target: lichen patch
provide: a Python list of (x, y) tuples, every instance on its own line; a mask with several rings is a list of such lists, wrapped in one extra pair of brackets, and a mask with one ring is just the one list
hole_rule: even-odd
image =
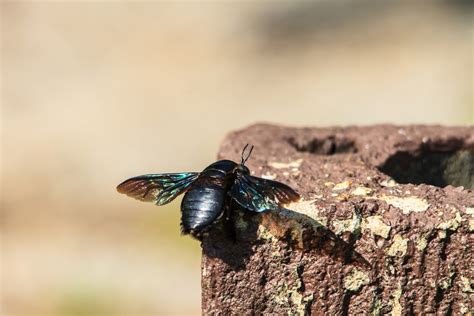
[(346, 231), (352, 232), (354, 228), (353, 227), (352, 222), (353, 224), (353, 220), (351, 219), (348, 219), (344, 220), (334, 220), (333, 219), (332, 224), (334, 228), (334, 233), (337, 235), (339, 235)]
[(361, 287), (370, 283), (370, 279), (367, 273), (367, 272), (362, 271), (357, 269), (354, 269), (345, 277), (344, 282), (344, 288), (347, 290), (354, 292), (358, 291)]
[(319, 211), (314, 204), (315, 200), (308, 200), (300, 199), (299, 201), (290, 203), (291, 204), (286, 205), (286, 208), (293, 211), (297, 212), (310, 217), (319, 223), (324, 226), (327, 226), (327, 218), (319, 214)]
[(363, 230), (367, 230), (369, 231), (374, 235), (380, 236), (386, 239), (389, 235), (391, 228), (392, 227), (384, 223), (381, 216), (377, 215), (375, 216), (370, 216), (366, 218), (363, 219), (362, 224), (361, 226)]
[(420, 251), (424, 251), (426, 249), (428, 241), (425, 235), (419, 237), (416, 243), (416, 248)]
[(375, 293), (374, 302), (373, 300), (371, 315), (376, 316), (382, 315), (381, 314), (381, 310), (383, 306), (382, 302), (379, 297)]
[(344, 190), (350, 187), (351, 183), (351, 181), (348, 180), (335, 184), (332, 190), (337, 191)]
[(271, 298), (272, 301), (279, 305), (283, 307), (287, 307), (288, 315), (305, 315), (306, 308), (308, 304), (312, 302), (314, 298), (312, 293), (305, 295), (300, 292), (302, 288), (302, 281), (297, 271), (293, 271), (290, 275), (292, 279), (293, 286), (289, 286), (287, 281), (283, 280), (278, 286)]
[(413, 196), (405, 197), (387, 196), (382, 196), (378, 198), (384, 201), (389, 204), (402, 210), (403, 214), (408, 214), (412, 212), (423, 212), (427, 210), (429, 206), (426, 200)]
[(385, 251), (387, 255), (394, 257), (404, 257), (407, 251), (408, 241), (409, 240), (404, 238), (400, 235), (398, 234), (394, 236), (394, 237), (392, 245)]
[(394, 316), (401, 316), (402, 312), (402, 307), (400, 302), (401, 294), (402, 296), (402, 291), (401, 284), (399, 284), (398, 289), (394, 291), (392, 295), (393, 299), (391, 303), (392, 307), (392, 311), (391, 315)]
[(474, 289), (472, 287), (472, 283), (474, 283), (474, 282), (471, 282), (467, 277), (463, 276), (461, 276), (462, 287), (462, 291), (468, 293), (474, 293)]
[(358, 233), (360, 232), (361, 224), (361, 216), (357, 214), (354, 212), (352, 217), (351, 219), (337, 220), (337, 219), (332, 221), (332, 224), (334, 228), (334, 233), (338, 235), (342, 234), (343, 232), (348, 231), (352, 233)]
[(393, 188), (391, 187), (396, 187), (398, 184), (392, 179), (387, 179), (389, 180), (385, 180), (380, 183), (381, 186), (386, 187)]
[(298, 168), (300, 167), (303, 161), (303, 159), (298, 159), (287, 163), (281, 162), (269, 162), (268, 165), (273, 168), (277, 169), (281, 169)]
[(259, 224), (257, 234), (258, 234), (258, 238), (261, 239), (268, 240), (272, 242), (276, 242), (279, 240), (264, 226)]
[(440, 223), (437, 227), (437, 228), (445, 230), (449, 230), (453, 231), (457, 230), (462, 220), (462, 218), (459, 212), (456, 212), (456, 214), (454, 218), (444, 222)]
[(474, 217), (474, 208), (468, 207), (467, 207), (465, 211), (466, 213), (466, 214), (470, 215)]
[(258, 233), (258, 238), (268, 241), (271, 246), (271, 257), (276, 258), (282, 257), (281, 256), (279, 243), (278, 245), (278, 238), (269, 231), (265, 226), (261, 225), (259, 225), (257, 235)]
[(445, 290), (451, 287), (452, 285), (452, 281), (455, 274), (451, 272), (449, 276), (442, 279), (439, 283), (440, 288), (444, 290)]
[(362, 186), (360, 186), (356, 188), (351, 192), (352, 195), (361, 196), (366, 196), (372, 193), (372, 189)]

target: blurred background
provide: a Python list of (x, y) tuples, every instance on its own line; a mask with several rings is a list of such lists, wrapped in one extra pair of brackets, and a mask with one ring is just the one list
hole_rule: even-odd
[(220, 143), (228, 132), (261, 121), (296, 126), (318, 126), (386, 123), (408, 124), (413, 123), (464, 125), (474, 124), (473, 60), (473, 9), (470, 1), (397, 1), (341, 0), (304, 2), (152, 2), (100, 1), (1, 1), (1, 131), (2, 135), (1, 216), (2, 315), (200, 315), (200, 245), (197, 241), (179, 236), (179, 200), (160, 208), (116, 194), (115, 186), (127, 177), (154, 172), (199, 171), (214, 160)]

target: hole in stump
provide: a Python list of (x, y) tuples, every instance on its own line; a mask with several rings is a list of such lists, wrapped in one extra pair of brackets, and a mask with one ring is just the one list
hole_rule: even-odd
[(323, 138), (316, 138), (306, 142), (300, 142), (292, 138), (288, 139), (288, 143), (299, 152), (308, 152), (313, 154), (322, 155), (330, 155), (346, 153), (356, 153), (357, 149), (353, 141), (349, 139), (345, 138), (337, 137), (333, 135)]
[(442, 187), (449, 185), (457, 187), (462, 186), (468, 189), (474, 189), (474, 150), (440, 151), (434, 151), (427, 149), (423, 149), (419, 154), (415, 154), (403, 151), (398, 152), (387, 159), (384, 164), (379, 167), (379, 170), (393, 178), (397, 183), (427, 184)]

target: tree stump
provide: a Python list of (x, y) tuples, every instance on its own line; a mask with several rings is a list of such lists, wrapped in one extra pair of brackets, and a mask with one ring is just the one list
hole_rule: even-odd
[(202, 241), (202, 310), (204, 314), (236, 315), (263, 314), (320, 315), (386, 314), (399, 315), (437, 314), (456, 315), (473, 313), (474, 305), (474, 261), (472, 250), (474, 243), (474, 127), (410, 126), (381, 125), (368, 127), (326, 128), (291, 128), (260, 124), (229, 134), (222, 145), (218, 157), (238, 161), (242, 149), (247, 142), (256, 146), (247, 164), (254, 175), (286, 183), (302, 195), (301, 201), (285, 206), (281, 211), (257, 214), (235, 209), (233, 223), (236, 233), (235, 238), (230, 238), (223, 223), (216, 225)]

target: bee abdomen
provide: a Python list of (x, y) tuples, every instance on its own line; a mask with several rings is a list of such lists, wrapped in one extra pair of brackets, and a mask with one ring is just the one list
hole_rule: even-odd
[(209, 227), (221, 214), (223, 210), (225, 197), (225, 189), (219, 185), (211, 184), (201, 185), (197, 184), (188, 191), (183, 198), (181, 206), (182, 217), (181, 220), (183, 233), (197, 233)]

